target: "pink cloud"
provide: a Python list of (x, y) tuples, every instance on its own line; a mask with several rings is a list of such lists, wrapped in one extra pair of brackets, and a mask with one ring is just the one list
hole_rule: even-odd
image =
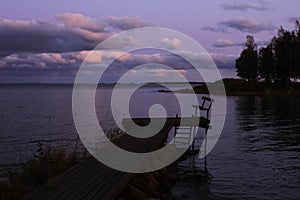
[(4, 68), (6, 66), (6, 62), (0, 60), (0, 68)]
[(185, 70), (177, 70), (177, 72), (178, 72), (180, 77), (185, 77), (187, 75), (187, 71)]
[(164, 61), (164, 57), (162, 55), (158, 54), (150, 54), (152, 55), (144, 54), (136, 54), (132, 56), (132, 60), (133, 59), (138, 62), (145, 63), (151, 63), (149, 62), (156, 63), (162, 63)]
[(84, 62), (92, 64), (97, 64), (98, 62), (98, 64), (102, 63), (102, 59), (103, 53), (100, 51), (93, 51), (91, 54), (91, 51), (82, 51), (78, 53), (75, 53), (74, 58), (75, 56), (79, 63), (80, 62)]
[(149, 24), (139, 17), (120, 17), (110, 16), (105, 20), (109, 23), (108, 24), (115, 28), (122, 30), (126, 30), (134, 28), (143, 27), (149, 25)]
[(155, 71), (155, 75), (159, 77), (167, 77), (168, 75), (168, 73), (167, 72), (162, 70), (157, 70), (159, 71)]
[(56, 17), (57, 20), (62, 22), (66, 27), (71, 28), (81, 28), (90, 30), (94, 30), (100, 31), (104, 29), (104, 27), (96, 22), (95, 20), (91, 18), (80, 14), (72, 13), (65, 13), (61, 14), (58, 14)]
[(38, 54), (32, 55), (28, 58), (36, 59), (40, 59), (50, 63), (57, 63), (64, 64), (68, 62), (63, 58), (61, 54), (57, 53), (41, 53), (43, 54)]
[(124, 62), (131, 59), (131, 54), (123, 52), (117, 51), (113, 52), (95, 51), (80, 51), (82, 52), (72, 54), (74, 55), (74, 56), (78, 61), (79, 62), (83, 62), (95, 64), (99, 64), (103, 63), (103, 59), (107, 58), (108, 59), (114, 60), (116, 59), (119, 61)]
[(77, 28), (79, 29), (74, 29), (73, 32), (77, 33), (79, 35), (83, 38), (90, 41), (101, 41), (105, 39), (111, 35), (111, 33), (99, 32), (93, 32), (88, 30), (82, 29), (81, 29)]
[(1, 19), (0, 17), (0, 22), (1, 26), (3, 26), (9, 28), (25, 28), (29, 26), (30, 25), (36, 25), (35, 21), (18, 20), (5, 19)]
[(155, 76), (159, 77), (170, 78), (184, 78), (186, 76), (187, 72), (184, 70), (171, 70), (157, 69), (159, 70), (154, 70), (154, 72)]
[(172, 39), (167, 38), (163, 38), (162, 41), (167, 48), (172, 49), (178, 49), (180, 46), (181, 42), (180, 40), (176, 38)]

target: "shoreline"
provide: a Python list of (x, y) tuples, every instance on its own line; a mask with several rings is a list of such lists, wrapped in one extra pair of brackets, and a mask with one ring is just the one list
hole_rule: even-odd
[[(176, 189), (176, 183), (178, 180), (179, 174), (182, 174), (177, 164), (185, 160), (190, 157), (187, 152), (183, 154), (183, 155), (170, 165), (156, 171), (146, 173), (130, 174), (124, 174), (125, 179), (119, 183), (117, 182), (114, 184), (117, 186), (112, 189), (116, 191), (116, 193), (107, 195), (116, 195), (114, 199), (121, 200), (156, 199), (163, 199), (167, 200), (172, 199), (178, 199), (173, 196), (172, 190)], [(29, 188), (22, 192), (20, 196), (26, 198), (34, 197), (36, 193), (35, 191), (43, 190), (47, 191), (49, 185), (55, 185), (59, 184), (59, 180), (71, 170), (73, 169), (82, 168), (83, 165), (87, 167), (90, 163), (94, 163), (93, 158), (86, 158), (72, 167), (68, 167), (60, 173), (50, 177), (46, 180), (33, 185)], [(111, 137), (111, 142), (117, 142), (121, 140), (125, 134), (121, 133)], [(162, 143), (157, 147), (166, 145), (167, 137), (162, 137)], [(176, 147), (171, 145), (170, 148), (174, 151), (178, 150)], [(104, 169), (101, 164), (99, 164), (99, 169)], [(128, 181), (126, 177), (132, 177)], [(43, 162), (39, 166), (44, 166)], [(40, 157), (42, 161), (44, 160), (43, 157)], [(105, 178), (103, 181), (110, 180)], [(120, 190), (116, 189), (120, 186)], [(56, 190), (62, 189), (61, 187)], [(83, 164), (84, 162), (89, 164)], [(47, 166), (42, 168), (48, 168)], [(125, 184), (122, 186), (119, 184)], [(189, 188), (192, 190), (194, 188)], [(178, 186), (181, 188), (182, 186)]]
[[(249, 83), (243, 80), (239, 79), (235, 79), (231, 78), (232, 79), (225, 79), (217, 81), (213, 83), (208, 83), (201, 85), (193, 87), (193, 89), (180, 89), (175, 91), (173, 93), (190, 94), (205, 94), (224, 95), (222, 91), (217, 90), (224, 85), (225, 90), (225, 96), (300, 96), (300, 83), (291, 83), (288, 86), (276, 85), (273, 83)], [(170, 93), (174, 91), (166, 90), (158, 90), (158, 92), (166, 93)], [(213, 91), (209, 92), (208, 87)]]
[[(226, 96), (300, 96), (300, 90), (299, 92), (295, 92), (285, 91), (284, 92), (280, 91), (267, 91), (263, 92), (257, 91), (227, 91), (226, 89)], [(211, 94), (207, 91), (194, 91), (187, 89), (182, 89), (184, 90), (179, 90), (175, 91), (175, 93), (188, 94), (194, 94), (192, 93), (199, 94)], [(171, 93), (171, 91), (170, 91), (160, 91), (158, 92)], [(215, 93), (211, 93), (215, 95), (219, 95), (221, 94)]]

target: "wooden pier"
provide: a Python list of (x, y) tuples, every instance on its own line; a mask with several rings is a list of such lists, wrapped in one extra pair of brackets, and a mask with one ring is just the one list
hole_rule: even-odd
[[(88, 199), (93, 200), (106, 199), (108, 200), (115, 199), (133, 178), (134, 174), (121, 172), (108, 167), (98, 161), (94, 157), (89, 157), (78, 164), (74, 166), (55, 178), (49, 181), (40, 187), (25, 195), (24, 200), (70, 200), (68, 199), (77, 200)], [(175, 117), (173, 118), (167, 118), (164, 126), (160, 132), (153, 136), (148, 138), (136, 138), (126, 134), (115, 142), (119, 147), (132, 152), (150, 152), (161, 148), (165, 143), (168, 137), (168, 135), (171, 129), (180, 125), (191, 126), (197, 126), (205, 128), (208, 128), (210, 121), (205, 118), (186, 117), (186, 118)], [(143, 126), (149, 124), (150, 120), (149, 118), (134, 118), (133, 121), (137, 124)], [(126, 127), (130, 127), (132, 125), (130, 119), (124, 119), (122, 124)], [(159, 122), (163, 118), (155, 118), (151, 121), (152, 123)]]
[(192, 126), (197, 127), (208, 128), (210, 121), (209, 119), (202, 117), (167, 117), (169, 118), (164, 119), (166, 118), (135, 118), (129, 119), (125, 118), (122, 123), (124, 127), (129, 127), (133, 125), (132, 122), (140, 126), (145, 126), (149, 124), (150, 122), (154, 124), (156, 123), (160, 123), (162, 121), (166, 120), (166, 124), (174, 127), (183, 126)]

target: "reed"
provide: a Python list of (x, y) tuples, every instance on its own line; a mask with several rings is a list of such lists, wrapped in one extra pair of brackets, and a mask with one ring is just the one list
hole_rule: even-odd
[(43, 143), (38, 143), (38, 148), (33, 159), (23, 164), (22, 165), (19, 170), (9, 171), (7, 175), (7, 179), (0, 181), (0, 199), (5, 200), (13, 200), (18, 199), (31, 190), (41, 185), (64, 171), (77, 163), (84, 157), (85, 157), (84, 153), (79, 153), (75, 148), (70, 154), (65, 150), (59, 149), (61, 150), (46, 149), (43, 147)]

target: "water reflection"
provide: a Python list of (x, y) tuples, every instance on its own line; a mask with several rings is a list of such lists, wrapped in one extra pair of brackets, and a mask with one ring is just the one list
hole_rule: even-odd
[(177, 167), (178, 169), (178, 176), (177, 180), (176, 185), (172, 190), (172, 199), (176, 200), (183, 199), (189, 199), (193, 200), (202, 199), (215, 199), (215, 196), (210, 191), (211, 184), (213, 176), (205, 169), (202, 169), (203, 164), (203, 160), (199, 160), (197, 155), (191, 155), (184, 157), (185, 159), (179, 162)]
[[(267, 97), (241, 96), (243, 97), (227, 97), (228, 106), (226, 122), (220, 139), (208, 157), (208, 171), (212, 176), (205, 182), (204, 188), (200, 188), (203, 165), (203, 160), (195, 159), (195, 168), (199, 171), (189, 176), (191, 168), (188, 162), (186, 168), (182, 166), (181, 171), (186, 179), (196, 180), (191, 184), (200, 187), (199, 191), (209, 191), (209, 198), (214, 199), (211, 194), (215, 195), (217, 199), (295, 199), (300, 196), (300, 172), (300, 153), (300, 97), (277, 96)], [(72, 87), (40, 87), (17, 87), (0, 89), (0, 100), (0, 172), (16, 164), (33, 157), (36, 146), (41, 141), (50, 147), (71, 148), (76, 145), (78, 140), (72, 117), (71, 101)], [(139, 98), (143, 98), (149, 106), (157, 100), (170, 108), (169, 116), (175, 116), (179, 111), (175, 109), (177, 103), (172, 101), (169, 93), (157, 93), (155, 89), (144, 88)], [(111, 119), (105, 109), (109, 109), (104, 106), (109, 99), (99, 98), (110, 92), (110, 88), (104, 88), (96, 93), (96, 111), (99, 119)], [(181, 94), (186, 103), (187, 113), (182, 113), (183, 116), (190, 116), (194, 112), (189, 95)], [(137, 116), (148, 114), (148, 108), (142, 105), (132, 106), (132, 113)], [(101, 120), (109, 128), (111, 124), (110, 120)], [(182, 185), (183, 188), (188, 184), (185, 180)], [(199, 132), (199, 136), (203, 136), (203, 132)]]
[(239, 97), (228, 97), (227, 119), (221, 137), (213, 151), (208, 157), (208, 169), (212, 176), (210, 191), (220, 199), (225, 197), (232, 199), (283, 199), (300, 196), (300, 172), (299, 174), (300, 164), (299, 154), (300, 144), (299, 136), (300, 130), (300, 101), (299, 97), (266, 97), (243, 96)]
[(246, 97), (240, 97), (235, 100), (236, 106), (236, 114), (237, 122), (239, 125), (239, 130), (242, 131), (242, 139), (246, 140), (246, 142), (264, 143), (264, 147), (258, 150), (271, 149), (275, 151), (289, 150), (293, 149), (294, 150), (299, 151), (300, 139), (300, 106), (299, 102), (300, 98), (296, 97), (283, 96), (267, 97), (248, 96)]

